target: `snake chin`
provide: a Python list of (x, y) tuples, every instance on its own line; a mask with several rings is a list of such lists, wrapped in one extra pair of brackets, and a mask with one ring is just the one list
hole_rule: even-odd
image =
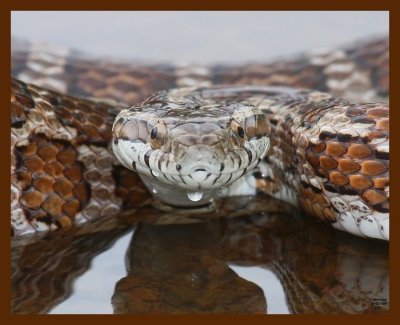
[(138, 174), (147, 188), (151, 193), (155, 199), (167, 205), (177, 207), (186, 208), (190, 208), (209, 205), (213, 202), (216, 197), (220, 197), (222, 194), (221, 188), (195, 189), (188, 189), (178, 186), (162, 182), (153, 177), (142, 174)]
[[(269, 138), (257, 139), (258, 146), (253, 145), (233, 152), (222, 159), (214, 154), (212, 150), (201, 145), (189, 147), (186, 154), (183, 158), (173, 162), (167, 158), (163, 160), (160, 158), (169, 154), (158, 149), (153, 151), (147, 159), (141, 159), (148, 148), (144, 145), (136, 151), (123, 150), (118, 156), (124, 165), (138, 173), (143, 182), (154, 198), (163, 203), (171, 206), (189, 208), (207, 205), (213, 202), (215, 198), (222, 196), (226, 188), (255, 168), (265, 155), (269, 147)], [(118, 152), (125, 148), (120, 140), (118, 146), (113, 149)]]

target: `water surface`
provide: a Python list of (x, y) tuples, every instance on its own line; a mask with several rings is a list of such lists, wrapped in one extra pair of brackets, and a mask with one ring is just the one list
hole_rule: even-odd
[(228, 198), (219, 202), (217, 211), (205, 213), (201, 216), (173, 212), (162, 212), (149, 206), (113, 219), (98, 220), (68, 231), (49, 234), (38, 240), (14, 241), (12, 254), (12, 313), (19, 313), (208, 313), (322, 313), (377, 313), (388, 311), (388, 244), (382, 241), (359, 238), (333, 229), (329, 226), (299, 215), (290, 206), (265, 196), (254, 198)]

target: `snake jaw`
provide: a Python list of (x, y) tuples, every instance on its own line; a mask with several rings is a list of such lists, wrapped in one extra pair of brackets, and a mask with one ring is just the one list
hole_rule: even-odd
[[(159, 200), (170, 205), (189, 207), (207, 204), (220, 195), (221, 189), (238, 180), (248, 171), (254, 168), (265, 155), (269, 146), (269, 137), (263, 137), (258, 139), (254, 138), (235, 149), (229, 148), (230, 137), (229, 130), (223, 135), (214, 136), (210, 134), (195, 138), (200, 143), (189, 145), (182, 139), (177, 138), (154, 150), (150, 143), (144, 143), (138, 140), (132, 141), (125, 138), (119, 138), (112, 142), (112, 147), (117, 158), (124, 166), (137, 172), (151, 193)], [(213, 143), (217, 139), (221, 140)]]
[[(113, 129), (113, 149), (118, 159), (124, 166), (137, 172), (151, 192), (162, 201), (169, 204), (189, 206), (203, 204), (217, 195), (221, 188), (230, 185), (256, 166), (265, 155), (269, 146), (269, 125), (263, 113), (251, 104), (227, 103), (220, 105), (213, 104), (211, 99), (198, 97), (195, 101), (197, 105), (192, 105), (193, 98), (169, 98), (167, 93), (161, 92), (162, 100), (147, 100), (140, 109), (136, 107), (121, 112), (117, 117)], [(194, 191), (201, 191), (202, 195), (189, 195)], [(173, 198), (169, 191), (175, 194)]]

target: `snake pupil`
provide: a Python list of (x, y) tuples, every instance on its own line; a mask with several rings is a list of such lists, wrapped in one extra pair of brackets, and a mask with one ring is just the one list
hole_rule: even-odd
[(240, 126), (238, 126), (237, 131), (238, 134), (240, 138), (244, 138), (244, 129)]
[(152, 140), (156, 139), (158, 134), (158, 131), (157, 127), (154, 127), (151, 132), (150, 136)]

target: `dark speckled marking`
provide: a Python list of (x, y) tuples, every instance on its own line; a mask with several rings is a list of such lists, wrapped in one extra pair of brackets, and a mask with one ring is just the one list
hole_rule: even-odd
[(359, 137), (353, 137), (352, 135), (348, 134), (343, 134), (339, 133), (338, 136), (338, 140), (341, 142), (347, 142), (356, 140)]
[(146, 165), (147, 165), (148, 168), (150, 168), (149, 159), (152, 151), (150, 150), (146, 152), (144, 156), (144, 160)]
[(244, 148), (246, 152), (248, 155), (249, 159), (249, 163), (251, 163), (253, 158), (252, 152), (248, 149), (246, 148)]
[(373, 208), (377, 211), (383, 213), (389, 213), (389, 209), (385, 206), (382, 204), (375, 204), (377, 205), (373, 205)]
[(370, 124), (375, 125), (375, 121), (371, 119), (363, 117), (358, 117), (353, 120), (353, 123)]
[(375, 155), (377, 159), (388, 160), (389, 160), (389, 154), (390, 153), (386, 152), (375, 150)]
[(319, 135), (319, 139), (324, 140), (331, 139), (335, 137), (336, 135), (337, 134), (326, 131), (321, 131)]
[(349, 195), (351, 196), (360, 194), (358, 192), (358, 191), (353, 188), (349, 186), (339, 186), (338, 190), (339, 194), (345, 195)]
[(338, 192), (337, 188), (333, 185), (329, 183), (326, 183), (323, 185), (326, 190), (333, 193), (338, 193)]

